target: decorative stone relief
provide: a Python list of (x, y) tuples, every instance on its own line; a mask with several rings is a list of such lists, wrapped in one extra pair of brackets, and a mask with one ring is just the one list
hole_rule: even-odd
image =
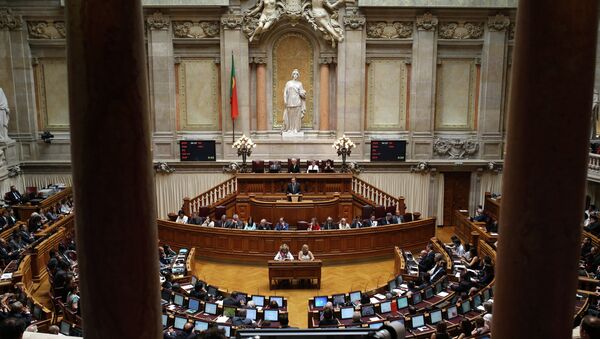
[(66, 39), (66, 32), (65, 25), (64, 21), (31, 21), (27, 23), (29, 33), (29, 37), (33, 39)]
[(475, 140), (469, 139), (462, 140), (458, 139), (448, 139), (438, 138), (434, 143), (433, 148), (435, 153), (439, 155), (448, 155), (450, 159), (463, 159), (467, 156), (475, 154), (478, 150), (478, 144)]
[(220, 32), (219, 22), (215, 21), (205, 21), (201, 22), (183, 21), (173, 21), (173, 33), (175, 38), (184, 38), (201, 39), (218, 37)]
[(169, 26), (170, 22), (170, 19), (161, 12), (156, 11), (158, 12), (155, 12), (151, 15), (147, 17), (146, 22), (148, 26), (150, 29), (159, 30), (167, 30)]
[(345, 16), (343, 20), (344, 24), (345, 25), (347, 29), (357, 30), (362, 28), (365, 24), (366, 20), (365, 16), (357, 13), (359, 12), (355, 9), (352, 14)]
[(434, 31), (436, 28), (438, 24), (438, 19), (435, 17), (430, 13), (425, 13), (424, 15), (417, 17), (416, 22), (417, 29), (427, 31)]
[(367, 22), (367, 38), (376, 39), (395, 39), (410, 38), (413, 33), (413, 22), (402, 22), (398, 21), (392, 22), (386, 22), (383, 21), (379, 22)]
[(511, 22), (513, 23), (510, 23), (508, 31), (508, 36), (509, 40), (514, 40), (515, 36), (516, 27), (516, 23), (515, 22)]
[(11, 9), (5, 8), (0, 8), (0, 29), (5, 30), (5, 29), (10, 30), (17, 30), (21, 28), (23, 23), (21, 16), (14, 15)]
[(237, 29), (242, 26), (243, 21), (244, 17), (240, 14), (231, 13), (227, 14), (226, 14), (221, 17), (221, 25), (226, 29)]
[(498, 14), (494, 16), (490, 16), (488, 20), (488, 26), (491, 31), (504, 31), (508, 28), (510, 24), (510, 20), (507, 16), (500, 14)]
[(256, 64), (267, 64), (267, 58), (263, 56), (257, 56), (255, 57), (251, 57), (250, 62)]
[(337, 58), (333, 56), (321, 56), (323, 57), (319, 57), (318, 62), (320, 64), (333, 64), (337, 63)]
[(439, 33), (439, 37), (442, 39), (479, 39), (483, 36), (484, 28), (484, 24), (481, 22), (468, 22), (461, 21), (457, 22), (448, 22), (440, 24)]

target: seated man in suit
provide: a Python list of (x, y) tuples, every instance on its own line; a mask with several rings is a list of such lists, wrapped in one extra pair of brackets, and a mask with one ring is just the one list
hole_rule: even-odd
[(243, 222), (240, 220), (238, 215), (236, 214), (235, 213), (232, 217), (232, 219), (230, 222), (229, 228), (242, 229), (243, 229)]
[(371, 217), (370, 218), (367, 226), (374, 227), (379, 225), (379, 223), (375, 216), (376, 215), (371, 215)]
[(223, 214), (220, 219), (221, 220), (216, 221), (214, 225), (216, 227), (223, 227), (223, 228), (227, 227), (228, 219), (227, 221), (227, 216), (224, 214)]
[(399, 222), (398, 218), (390, 213), (387, 213), (384, 219), (383, 220), (382, 224), (387, 225), (394, 224), (398, 224)]
[(270, 165), (269, 166), (269, 173), (279, 173), (281, 169), (281, 166), (279, 161), (272, 161)]
[(337, 228), (333, 221), (332, 217), (327, 217), (325, 224), (324, 222), (321, 228), (324, 230), (326, 230), (337, 229)]
[(16, 188), (13, 184), (10, 187), (10, 191), (5, 194), (4, 199), (11, 205), (19, 204), (23, 202), (24, 202), (24, 198)]
[(188, 219), (187, 223), (190, 224), (197, 225), (201, 225), (203, 222), (203, 218), (202, 218), (198, 216), (198, 212), (192, 212), (192, 217), (188, 218)]
[(301, 192), (300, 188), (300, 184), (296, 182), (296, 178), (294, 177), (292, 177), (291, 181), (287, 186), (286, 193), (291, 194), (300, 194)]
[(281, 217), (275, 227), (275, 230), (281, 231), (282, 230), (289, 230), (289, 224), (285, 221), (283, 217)]
[(296, 158), (293, 158), (292, 157), (290, 166), (288, 168), (288, 173), (300, 173), (300, 167)]
[(363, 227), (362, 223), (359, 218), (358, 216), (355, 216), (350, 226), (352, 228), (359, 228)]
[(271, 230), (271, 226), (268, 223), (266, 219), (261, 219), (259, 224), (258, 224), (256, 228), (259, 230)]

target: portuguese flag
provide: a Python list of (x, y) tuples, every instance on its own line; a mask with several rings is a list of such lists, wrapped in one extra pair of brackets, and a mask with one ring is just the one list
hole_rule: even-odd
[(237, 96), (236, 77), (234, 61), (233, 52), (232, 55), (231, 77), (230, 84), (230, 97), (231, 113), (231, 117), (234, 122), (237, 118), (239, 113), (238, 110), (238, 100)]

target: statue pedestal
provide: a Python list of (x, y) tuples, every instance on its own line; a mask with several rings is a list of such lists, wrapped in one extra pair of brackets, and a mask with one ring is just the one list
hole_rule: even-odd
[(281, 136), (283, 140), (289, 140), (300, 139), (304, 139), (304, 132), (302, 131), (297, 132), (291, 131), (283, 131)]
[(17, 144), (15, 140), (11, 139), (7, 139), (5, 140), (0, 140), (0, 148), (4, 153), (5, 158), (7, 166), (11, 166), (19, 164), (19, 159), (17, 151)]

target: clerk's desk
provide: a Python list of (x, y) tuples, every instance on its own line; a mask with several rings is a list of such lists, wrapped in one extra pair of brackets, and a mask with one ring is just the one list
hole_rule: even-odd
[(315, 279), (317, 283), (317, 288), (320, 289), (321, 279), (321, 273), (322, 261), (317, 259), (310, 261), (303, 261), (299, 260), (287, 261), (278, 261), (272, 260), (268, 261), (269, 275), (269, 283), (270, 289), (274, 289), (276, 287), (279, 280), (310, 279), (312, 284), (312, 280)]

